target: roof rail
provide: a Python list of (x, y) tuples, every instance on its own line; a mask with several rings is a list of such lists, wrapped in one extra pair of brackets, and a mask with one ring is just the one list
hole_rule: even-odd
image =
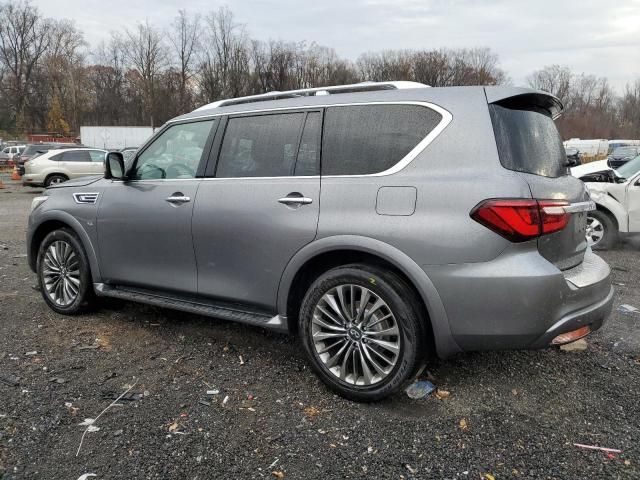
[(321, 87), (284, 91), (274, 91), (263, 94), (227, 99), (207, 104), (193, 111), (200, 111), (225, 106), (289, 98), (335, 94), (373, 91), (418, 88), (428, 88), (429, 86), (418, 82), (404, 81), (374, 82), (369, 81), (353, 84)]

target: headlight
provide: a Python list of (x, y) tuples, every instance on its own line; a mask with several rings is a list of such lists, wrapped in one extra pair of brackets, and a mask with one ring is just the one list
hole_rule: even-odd
[(49, 197), (47, 196), (37, 196), (39, 197), (35, 197), (32, 201), (31, 208), (31, 212), (32, 212), (46, 201)]

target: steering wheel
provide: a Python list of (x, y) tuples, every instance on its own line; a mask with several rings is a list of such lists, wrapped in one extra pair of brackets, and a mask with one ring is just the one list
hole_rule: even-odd
[[(195, 170), (183, 163), (175, 163), (170, 165), (166, 169), (166, 173), (168, 178), (177, 178), (181, 175), (186, 175), (190, 177), (195, 177)], [(173, 174), (173, 170), (175, 170), (175, 175)]]

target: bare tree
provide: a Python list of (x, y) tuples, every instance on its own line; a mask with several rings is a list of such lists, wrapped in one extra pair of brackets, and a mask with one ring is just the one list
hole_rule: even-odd
[(195, 73), (194, 65), (198, 51), (201, 46), (200, 41), (201, 28), (199, 15), (194, 15), (191, 19), (185, 10), (179, 10), (178, 15), (174, 20), (172, 27), (172, 31), (169, 36), (173, 51), (177, 62), (179, 74), (179, 99), (178, 103), (180, 111), (185, 112), (189, 110), (192, 106), (193, 99), (189, 89), (189, 85)]
[(37, 8), (32, 6), (28, 1), (19, 1), (0, 5), (0, 16), (2, 20), (0, 24), (0, 61), (5, 69), (6, 75), (3, 84), (8, 97), (10, 99), (17, 130), (22, 130), (25, 126), (25, 111), (29, 98), (30, 89), (37, 64), (50, 46), (51, 38), (51, 21), (42, 17)]
[(156, 83), (167, 63), (167, 51), (160, 32), (147, 21), (138, 25), (133, 31), (125, 30), (125, 49), (127, 61), (139, 76), (144, 94), (145, 111), (149, 121), (150, 126), (155, 127), (154, 111), (156, 104)]

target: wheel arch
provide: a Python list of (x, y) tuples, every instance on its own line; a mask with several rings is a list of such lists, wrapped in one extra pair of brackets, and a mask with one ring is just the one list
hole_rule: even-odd
[(408, 256), (393, 246), (372, 238), (355, 236), (335, 236), (317, 240), (301, 249), (290, 261), (281, 278), (277, 298), (277, 310), (282, 315), (286, 315), (290, 330), (295, 331), (297, 327), (297, 315), (302, 297), (315, 278), (319, 275), (337, 266), (352, 263), (368, 263), (392, 269), (403, 278), (415, 292), (424, 310), (426, 326), (431, 329), (433, 345), (438, 356), (444, 358), (461, 351), (452, 336), (444, 307), (435, 287), (424, 271)]
[(46, 212), (43, 216), (38, 219), (38, 224), (30, 228), (27, 240), (28, 250), (27, 254), (29, 265), (32, 271), (36, 272), (37, 268), (37, 258), (39, 246), (46, 236), (52, 231), (62, 228), (66, 228), (74, 232), (79, 239), (84, 248), (89, 260), (92, 278), (94, 282), (100, 282), (100, 275), (99, 266), (97, 260), (97, 255), (89, 236), (79, 221), (69, 214), (65, 212), (53, 210)]
[(53, 176), (60, 176), (64, 177), (68, 180), (71, 179), (69, 175), (63, 172), (59, 171), (53, 171), (46, 174), (43, 181), (43, 184), (46, 185), (49, 178)]
[(626, 212), (622, 204), (609, 195), (603, 195), (594, 200), (596, 204), (596, 209), (611, 216), (616, 223), (619, 231), (624, 232), (628, 232), (628, 221)]

